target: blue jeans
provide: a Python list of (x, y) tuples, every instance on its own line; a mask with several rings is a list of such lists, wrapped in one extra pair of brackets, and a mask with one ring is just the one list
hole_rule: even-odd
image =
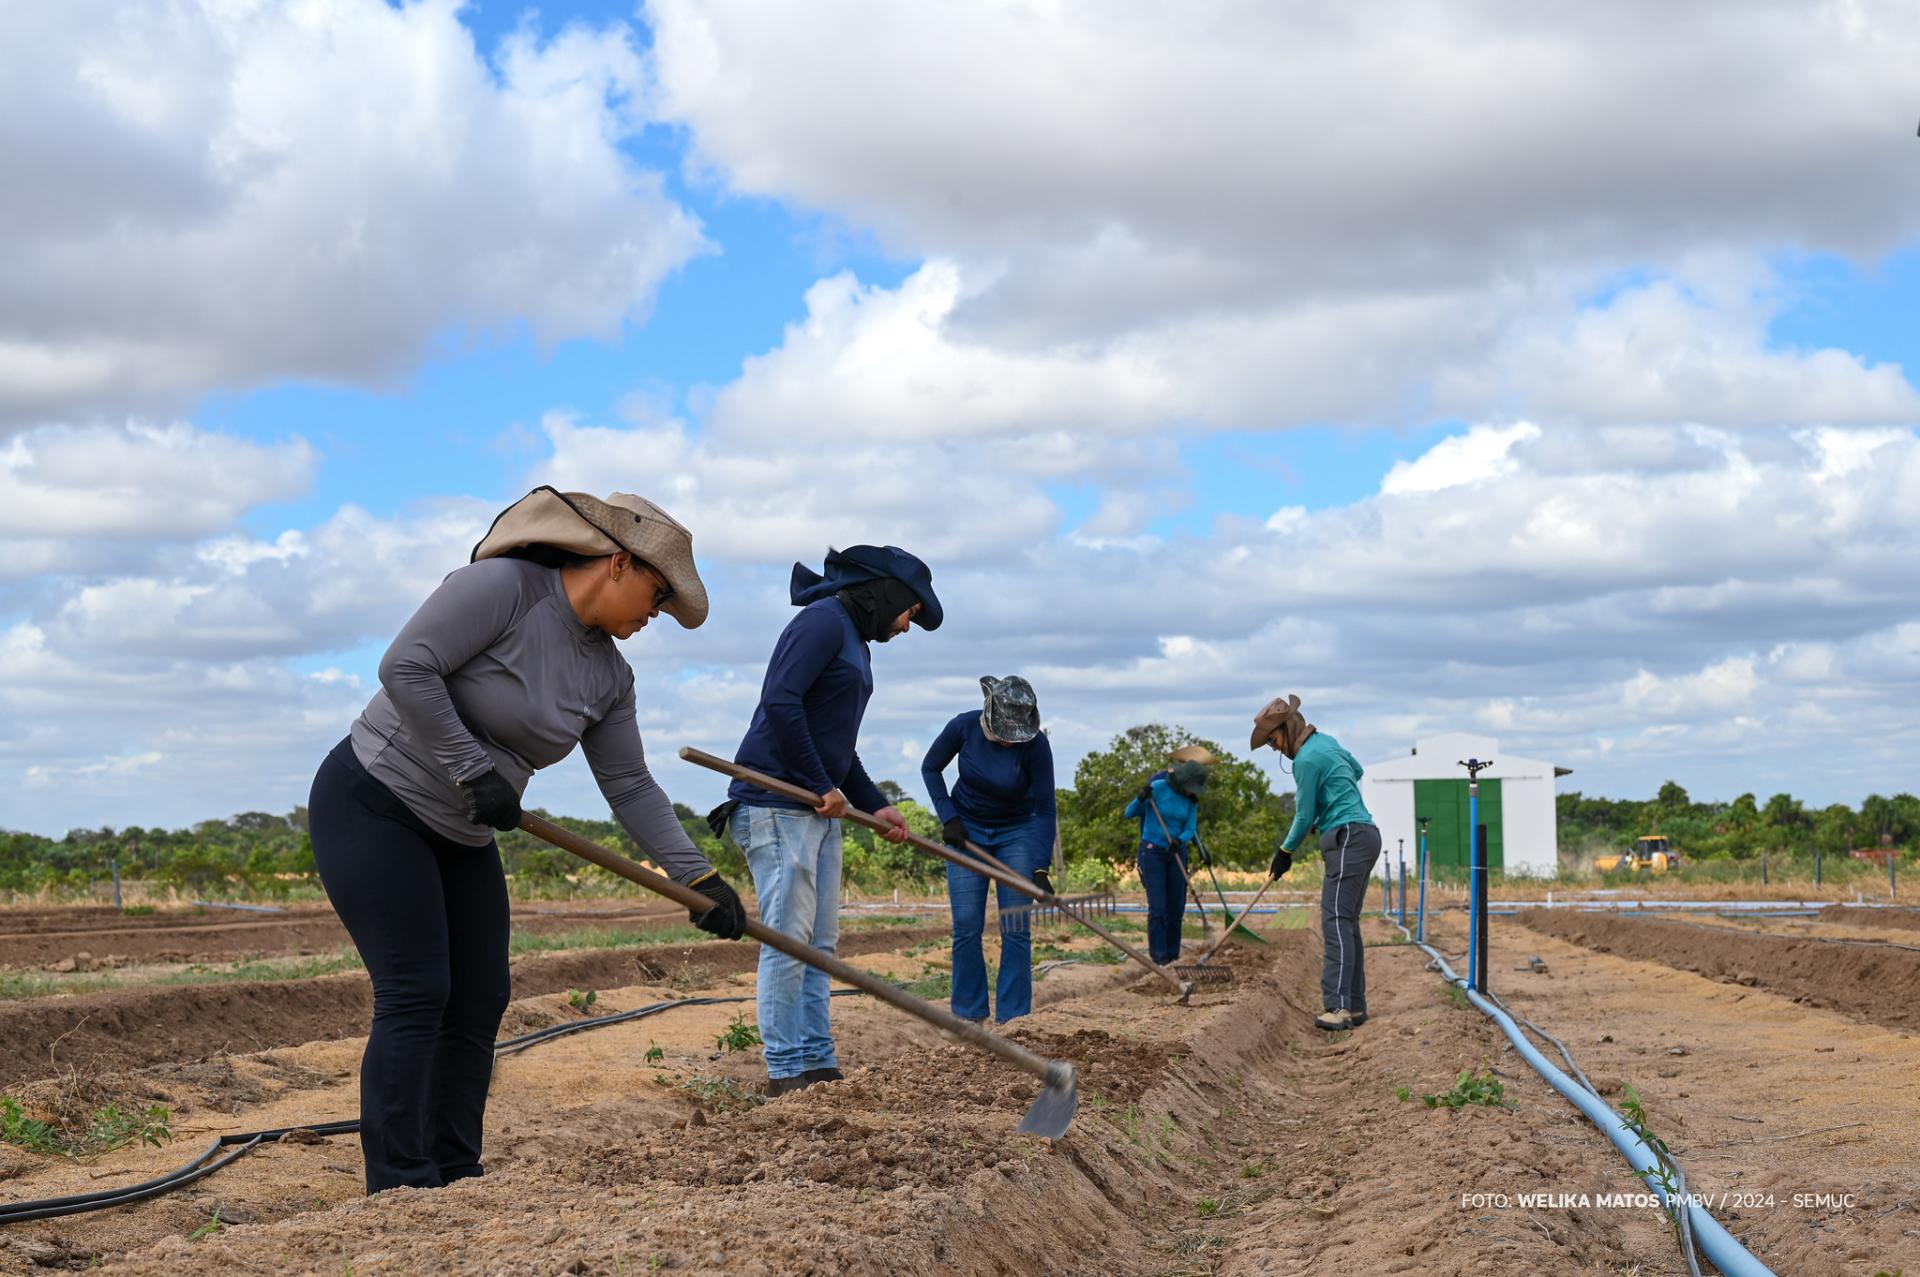
[[(964, 1019), (983, 1019), (989, 1011), (982, 940), (989, 880), (980, 874), (948, 863), (947, 873), (952, 923), (952, 1013)], [(1052, 848), (1043, 841), (1041, 821), (1030, 819), (1003, 826), (966, 820), (970, 840), (1025, 878), (1049, 864)], [(996, 995), (997, 1020), (1003, 1023), (1030, 1012), (1032, 1000), (1031, 926), (1002, 931)], [(1030, 902), (1030, 898), (1003, 884), (994, 884), (1000, 910)]]
[[(805, 810), (742, 805), (733, 812), (729, 833), (744, 852), (754, 881), (760, 921), (794, 939), (829, 953), (836, 949), (839, 932), (838, 910), (843, 858), (841, 824)], [(789, 1078), (814, 1069), (838, 1067), (829, 1019), (830, 979), (825, 973), (763, 945), (758, 965), (757, 1016), (769, 1078)]]
[(1138, 866), (1149, 907), (1148, 932), (1149, 957), (1157, 964), (1173, 963), (1179, 957), (1187, 891), (1184, 853), (1177, 859), (1167, 847), (1142, 841), (1138, 853)]

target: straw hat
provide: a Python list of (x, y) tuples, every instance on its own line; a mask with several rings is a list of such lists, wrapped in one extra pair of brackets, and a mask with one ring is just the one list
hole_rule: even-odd
[(585, 493), (561, 491), (542, 485), (500, 514), (472, 553), (471, 561), (495, 557), (524, 546), (545, 545), (581, 555), (602, 556), (625, 550), (658, 572), (673, 592), (660, 609), (688, 629), (697, 628), (708, 618), (709, 602), (693, 558), (691, 533), (654, 503), (634, 494), (614, 493), (604, 500)]
[(1211, 750), (1201, 744), (1188, 744), (1175, 749), (1169, 756), (1170, 762), (1175, 763), (1186, 761), (1193, 761), (1209, 767), (1216, 765), (1218, 760)]

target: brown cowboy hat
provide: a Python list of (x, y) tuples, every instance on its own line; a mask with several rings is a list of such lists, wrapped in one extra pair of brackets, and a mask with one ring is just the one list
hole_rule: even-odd
[(1258, 749), (1268, 742), (1274, 731), (1285, 727), (1290, 737), (1300, 738), (1307, 725), (1300, 709), (1301, 701), (1297, 694), (1273, 699), (1259, 711), (1254, 720), (1250, 748)]
[(614, 493), (603, 499), (579, 492), (563, 493), (550, 486), (541, 486), (500, 514), (471, 554), (471, 562), (497, 556), (528, 545), (545, 545), (581, 555), (602, 556), (624, 550), (660, 574), (673, 593), (660, 609), (690, 630), (706, 621), (710, 604), (693, 559), (691, 533), (654, 503), (633, 494)]

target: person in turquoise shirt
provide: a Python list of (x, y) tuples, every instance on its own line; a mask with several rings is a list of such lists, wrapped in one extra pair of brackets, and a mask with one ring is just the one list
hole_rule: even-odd
[(1138, 866), (1149, 909), (1148, 928), (1149, 957), (1158, 964), (1172, 963), (1179, 957), (1186, 892), (1186, 847), (1196, 837), (1198, 806), (1209, 776), (1207, 765), (1195, 760), (1176, 761), (1169, 770), (1156, 773), (1128, 806), (1124, 817), (1142, 821), (1138, 853)]
[(1367, 1020), (1363, 946), (1358, 925), (1367, 885), (1383, 846), (1380, 834), (1359, 793), (1363, 767), (1337, 741), (1305, 720), (1297, 694), (1269, 702), (1255, 718), (1250, 747), (1270, 746), (1292, 760), (1296, 791), (1296, 816), (1275, 850), (1270, 872), (1276, 880), (1292, 866), (1294, 851), (1316, 826), (1325, 869), (1321, 903), (1324, 948), (1322, 988), (1324, 1010), (1315, 1024), (1330, 1031), (1355, 1028)]

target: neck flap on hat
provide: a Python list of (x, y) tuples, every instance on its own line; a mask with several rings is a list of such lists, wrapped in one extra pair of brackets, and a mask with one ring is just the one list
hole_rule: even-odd
[(848, 609), (860, 634), (869, 641), (888, 642), (893, 635), (893, 626), (899, 616), (919, 601), (917, 594), (904, 583), (888, 576), (851, 585), (837, 591), (834, 596)]

